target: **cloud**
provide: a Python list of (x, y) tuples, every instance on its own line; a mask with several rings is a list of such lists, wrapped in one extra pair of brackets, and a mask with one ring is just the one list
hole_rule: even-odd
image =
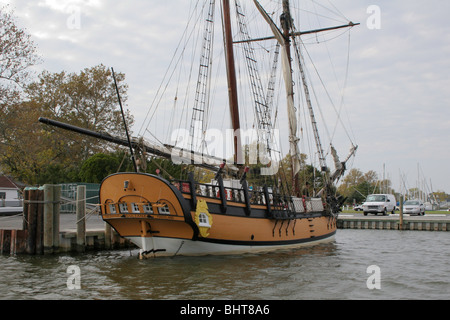
[[(369, 30), (365, 24), (369, 16), (366, 9), (375, 1), (342, 0), (333, 5), (347, 18), (362, 25), (352, 28), (349, 76), (345, 93), (345, 114), (351, 124), (351, 128), (360, 147), (353, 166), (364, 171), (373, 170), (380, 171), (384, 162), (391, 171), (391, 176), (395, 181), (399, 169), (413, 173), (419, 162), (433, 180), (433, 186), (450, 192), (450, 168), (447, 163), (450, 156), (450, 148), (448, 140), (450, 133), (450, 83), (448, 75), (450, 68), (450, 27), (447, 16), (450, 11), (450, 2), (436, 0), (426, 1), (376, 1), (381, 13), (381, 29)], [(45, 61), (39, 68), (55, 72), (65, 71), (73, 72), (102, 63), (126, 74), (129, 87), (128, 106), (138, 121), (144, 118), (178, 43), (187, 21), (187, 14), (197, 2), (183, 0), (157, 1), (53, 0), (28, 1), (24, 0), (4, 1), (0, 3), (11, 3), (20, 23), (31, 33)], [(327, 49), (331, 55), (339, 57), (334, 67), (339, 76), (345, 73), (347, 37), (343, 36), (327, 43)], [(334, 78), (323, 66), (328, 59), (327, 55), (311, 49), (311, 54), (318, 59), (319, 70), (325, 69), (324, 77), (327, 81)], [(300, 21), (302, 30), (315, 25), (316, 19), (295, 18)], [(327, 11), (320, 11), (320, 15), (328, 17), (321, 27), (332, 24), (335, 16)], [(70, 28), (69, 22), (75, 22), (79, 13), (79, 28)], [(311, 12), (322, 7), (313, 4), (306, 9)], [(312, 48), (320, 38), (309, 38)], [(248, 18), (253, 21), (259, 16), (253, 15)], [(323, 1), (323, 5), (329, 6), (330, 1)], [(333, 117), (333, 111), (325, 116)], [(339, 92), (339, 86), (332, 91)], [(224, 113), (221, 107), (220, 116)]]
[(38, 6), (51, 8), (49, 9), (53, 10), (58, 11), (65, 13), (72, 13), (73, 7), (92, 7), (97, 8), (101, 7), (102, 0), (42, 0), (38, 2)]

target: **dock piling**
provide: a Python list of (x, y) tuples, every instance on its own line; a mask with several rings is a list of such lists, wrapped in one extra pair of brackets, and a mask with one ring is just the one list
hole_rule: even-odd
[(111, 249), (112, 247), (112, 230), (111, 226), (107, 223), (105, 223), (105, 248), (107, 249)]
[(28, 237), (26, 247), (26, 252), (29, 254), (35, 254), (36, 250), (36, 246), (37, 224), (37, 207), (38, 193), (36, 188), (30, 189), (28, 194), (29, 198), (28, 212), (26, 213), (27, 219), (27, 223)]
[[(36, 254), (40, 255), (44, 253), (43, 238), (44, 234), (44, 230), (43, 221), (44, 223), (43, 214), (43, 206), (42, 204), (44, 200), (44, 193), (42, 188), (39, 188), (37, 192), (37, 205), (36, 203), (37, 210), (36, 215), (37, 219), (36, 230)], [(19, 232), (19, 229), (15, 231)]]
[(61, 185), (54, 185), (52, 186), (53, 190), (53, 196), (52, 200), (53, 204), (53, 252), (55, 253), (59, 252), (60, 245), (59, 241), (60, 227), (60, 210), (61, 192), (62, 188)]
[(43, 186), (44, 194), (44, 222), (43, 220), (44, 228), (44, 254), (53, 254), (54, 240), (54, 217), (53, 208), (54, 190), (52, 185), (47, 184)]
[(86, 187), (82, 185), (77, 187), (76, 217), (77, 229), (77, 252), (84, 252), (86, 244), (86, 224), (85, 220), (86, 208)]
[(399, 230), (403, 230), (403, 198), (404, 197), (400, 196), (399, 207)]

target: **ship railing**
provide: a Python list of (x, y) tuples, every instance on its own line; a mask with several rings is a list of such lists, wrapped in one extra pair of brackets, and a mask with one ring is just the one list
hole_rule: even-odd
[[(268, 207), (266, 199), (268, 198), (270, 207), (273, 211), (280, 212), (299, 213), (316, 212), (323, 211), (323, 204), (321, 198), (313, 198), (305, 197), (301, 198), (289, 196), (285, 196), (276, 192), (268, 191), (266, 196), (264, 189), (260, 187), (261, 188), (248, 188), (248, 196), (251, 205), (259, 205)], [(194, 182), (195, 196), (213, 199), (221, 200), (219, 185)], [(243, 188), (224, 187), (225, 195), (227, 202), (246, 203), (245, 194)], [(176, 180), (172, 181), (172, 183), (182, 194), (191, 194), (191, 185), (190, 181)]]
[[(202, 183), (194, 183), (195, 193), (196, 197), (197, 196), (214, 199), (221, 199), (220, 194), (220, 189), (219, 185), (208, 184)], [(244, 190), (241, 188), (224, 187), (226, 200), (232, 202), (245, 203), (245, 197)], [(189, 181), (178, 181), (172, 181), (172, 184), (181, 192), (185, 194), (191, 194), (191, 185)], [(261, 199), (261, 194), (259, 197), (255, 194), (254, 196), (255, 202), (259, 200), (260, 204), (264, 204)]]

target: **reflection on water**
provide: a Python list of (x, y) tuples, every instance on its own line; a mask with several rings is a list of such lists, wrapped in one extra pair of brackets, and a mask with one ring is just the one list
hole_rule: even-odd
[[(189, 299), (286, 300), (309, 299), (450, 299), (450, 271), (447, 267), (448, 259), (449, 234), (445, 232), (394, 231), (372, 230), (338, 230), (335, 242), (293, 250), (288, 250), (269, 253), (226, 256), (160, 258), (147, 260), (137, 260), (137, 251), (109, 251), (78, 255), (61, 255), (48, 257), (0, 256), (0, 299)], [(366, 268), (375, 264), (381, 269), (381, 290), (368, 290), (366, 283), (369, 275)], [(67, 268), (73, 264), (80, 268), (81, 290), (69, 290), (67, 286), (68, 275)]]

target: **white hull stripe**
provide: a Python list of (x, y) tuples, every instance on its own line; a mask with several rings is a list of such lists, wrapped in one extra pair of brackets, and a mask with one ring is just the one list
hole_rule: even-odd
[(282, 244), (252, 245), (225, 243), (198, 240), (196, 241), (183, 239), (171, 238), (145, 237), (126, 237), (139, 247), (144, 255), (157, 256), (168, 256), (183, 255), (187, 256), (208, 255), (238, 254), (254, 252), (263, 252), (284, 249), (315, 245), (320, 243), (332, 241), (334, 238), (335, 232), (323, 237), (311, 238), (300, 241)]

